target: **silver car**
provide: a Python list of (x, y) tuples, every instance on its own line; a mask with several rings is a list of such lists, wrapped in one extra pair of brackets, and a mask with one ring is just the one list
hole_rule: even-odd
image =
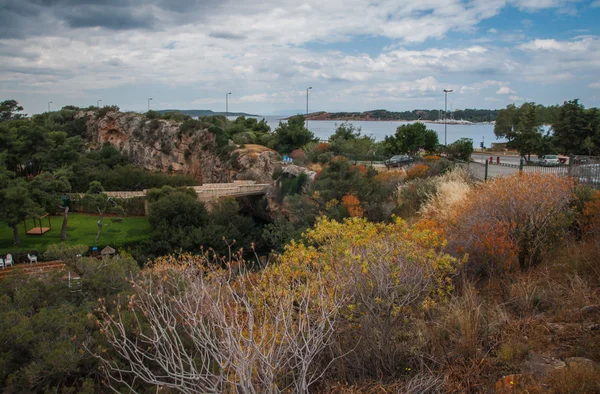
[(557, 155), (543, 155), (539, 160), (539, 165), (542, 166), (557, 166), (561, 164)]

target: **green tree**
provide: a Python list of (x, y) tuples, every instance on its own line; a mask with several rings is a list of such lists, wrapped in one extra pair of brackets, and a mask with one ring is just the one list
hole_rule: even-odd
[(281, 153), (288, 153), (303, 146), (308, 143), (317, 140), (312, 132), (305, 128), (305, 117), (300, 115), (288, 118), (287, 123), (280, 122), (278, 127), (275, 131), (276, 142), (275, 147), (276, 150)]
[(374, 153), (376, 149), (375, 141), (373, 137), (361, 134), (361, 129), (356, 127), (350, 123), (344, 122), (337, 127), (336, 131), (329, 139), (329, 146), (332, 151), (337, 154), (344, 154), (360, 158), (363, 158)]
[(421, 122), (414, 122), (416, 123), (407, 124), (399, 126), (393, 136), (386, 136), (384, 143), (386, 146), (386, 150), (389, 155), (404, 153), (413, 155), (419, 152), (419, 150), (423, 149), (429, 152), (434, 152), (438, 144), (438, 137), (436, 132), (427, 128), (425, 124)]
[(496, 121), (494, 127), (494, 133), (498, 139), (503, 138), (507, 139), (510, 142), (515, 138), (516, 134), (516, 127), (518, 124), (520, 119), (519, 110), (514, 104), (510, 104), (504, 109), (500, 110), (497, 116)]
[(519, 150), (519, 154), (523, 157), (527, 156), (527, 160), (530, 161), (530, 155), (538, 150), (542, 142), (542, 130), (537, 115), (537, 110), (536, 105), (522, 105), (521, 113), (515, 136), (511, 144)]
[(10, 227), (13, 231), (13, 239), (15, 245), (19, 245), (20, 241), (18, 225), (25, 220), (28, 215), (36, 216), (40, 215), (41, 211), (40, 206), (35, 203), (31, 196), (29, 185), (23, 178), (17, 178), (11, 179), (3, 176), (0, 180), (0, 201), (3, 201), (0, 205), (0, 219)]
[(593, 148), (590, 142), (597, 146), (600, 144), (600, 115), (598, 109), (592, 108), (587, 110), (575, 99), (564, 103), (560, 108), (559, 114), (557, 119), (553, 126), (554, 143), (560, 149), (561, 153), (570, 154), (574, 154), (593, 153)]
[(59, 170), (54, 173), (45, 172), (35, 177), (30, 184), (32, 197), (35, 202), (42, 207), (46, 212), (53, 213), (60, 209), (63, 213), (63, 221), (60, 236), (61, 241), (67, 240), (67, 229), (70, 206), (65, 194), (71, 191), (71, 186), (68, 180), (70, 174), (68, 170)]
[(24, 108), (18, 104), (17, 100), (7, 100), (0, 102), (0, 122), (3, 122), (13, 120), (21, 119), (26, 117), (26, 114), (19, 114)]

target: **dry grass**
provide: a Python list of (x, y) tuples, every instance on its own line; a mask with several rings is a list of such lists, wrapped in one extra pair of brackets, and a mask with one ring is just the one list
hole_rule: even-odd
[(580, 364), (560, 369), (552, 373), (548, 382), (551, 394), (595, 394), (600, 393), (600, 368), (590, 365)]
[(264, 146), (256, 144), (245, 144), (245, 148), (241, 149), (244, 153), (255, 153), (259, 154), (265, 152), (275, 152), (274, 150)]
[(426, 204), (422, 207), (420, 212), (422, 216), (445, 223), (451, 220), (454, 216), (457, 209), (465, 200), (472, 187), (469, 174), (463, 168), (458, 167), (450, 171), (439, 178), (439, 185), (435, 194), (431, 196)]

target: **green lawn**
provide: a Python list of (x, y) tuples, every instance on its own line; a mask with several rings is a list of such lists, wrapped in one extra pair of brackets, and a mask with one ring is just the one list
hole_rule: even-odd
[[(70, 214), (68, 223), (67, 244), (82, 244), (103, 247), (107, 245), (122, 244), (126, 242), (141, 240), (148, 237), (152, 230), (146, 217), (129, 217), (119, 218), (122, 222), (115, 222), (113, 217), (105, 217), (103, 221), (103, 228), (99, 243), (95, 243), (98, 226), (97, 227), (98, 216), (79, 214)], [(60, 231), (62, 224), (62, 216), (51, 217), (52, 230), (43, 235), (25, 235), (22, 222), (19, 226), (19, 234), (22, 241), (18, 247), (13, 244), (13, 236), (12, 229), (0, 222), (0, 255), (10, 253), (30, 251), (44, 252), (48, 245), (60, 243)], [(30, 219), (28, 223), (28, 230), (34, 225)], [(47, 219), (44, 219), (42, 225), (47, 227)]]

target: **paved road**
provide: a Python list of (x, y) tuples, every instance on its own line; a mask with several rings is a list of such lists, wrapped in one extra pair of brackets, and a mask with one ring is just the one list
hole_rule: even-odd
[[(471, 157), (475, 161), (483, 163), (492, 156), (495, 164), (499, 156), (500, 159), (500, 163), (510, 164), (515, 165), (519, 165), (520, 157), (518, 156), (492, 155), (490, 154), (473, 153)], [(536, 155), (532, 155), (530, 160), (535, 161), (539, 159)]]

